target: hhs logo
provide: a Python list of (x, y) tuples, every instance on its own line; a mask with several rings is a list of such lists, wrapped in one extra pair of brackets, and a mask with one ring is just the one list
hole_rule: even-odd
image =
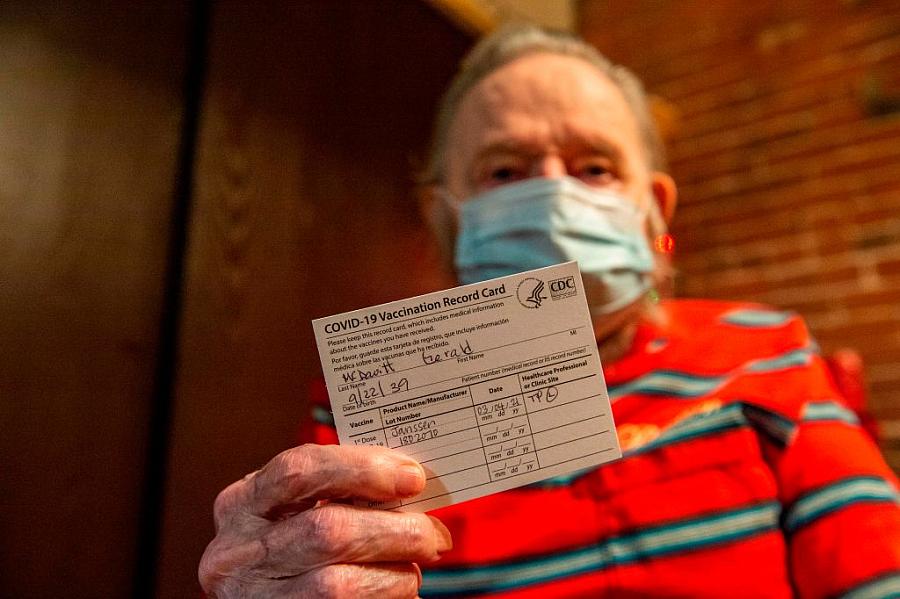
[(543, 295), (545, 287), (545, 283), (538, 279), (529, 277), (522, 280), (517, 287), (517, 297), (521, 305), (527, 308), (535, 309), (540, 307), (542, 302), (547, 297)]
[(570, 276), (550, 281), (549, 286), (552, 300), (556, 300), (563, 299), (575, 295), (577, 292), (574, 276)]

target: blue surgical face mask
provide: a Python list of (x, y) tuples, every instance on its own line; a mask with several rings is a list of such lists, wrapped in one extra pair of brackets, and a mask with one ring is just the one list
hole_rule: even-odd
[(459, 227), (455, 251), (455, 265), (460, 283), (467, 284), (572, 260), (579, 262), (592, 313), (596, 315), (608, 314), (627, 306), (641, 298), (651, 287), (654, 262), (645, 231), (647, 215), (630, 200), (616, 193), (590, 187), (571, 177), (558, 178), (533, 178), (499, 187), (477, 195), (464, 202), (452, 201), (458, 213)]

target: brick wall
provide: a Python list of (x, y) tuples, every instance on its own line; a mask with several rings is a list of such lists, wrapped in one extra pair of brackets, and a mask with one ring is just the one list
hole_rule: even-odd
[(742, 2), (585, 0), (578, 6), (581, 34), (614, 60), (632, 68), (667, 106), (672, 123), (668, 141), (671, 170), (680, 187), (680, 204), (674, 227), (679, 295), (759, 301), (799, 311), (806, 318), (826, 354), (846, 345), (860, 350), (865, 361), (872, 410), (882, 425), (885, 452), (895, 469), (900, 470), (900, 5), (894, 0), (810, 0)]

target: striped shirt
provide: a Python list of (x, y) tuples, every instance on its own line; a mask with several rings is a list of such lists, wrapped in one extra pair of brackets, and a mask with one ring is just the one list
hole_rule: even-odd
[[(844, 406), (802, 321), (795, 315), (754, 305), (680, 299), (662, 303), (667, 323), (662, 326), (641, 325), (630, 353), (604, 368), (624, 458), (612, 464), (433, 511), (451, 529), (455, 548), (425, 572), (421, 597), (466, 597), (539, 598), (604, 596), (733, 597), (900, 597), (900, 500), (896, 479), (852, 412)], [(320, 423), (306, 430), (310, 439), (322, 443), (336, 443), (323, 384), (314, 395), (313, 420)]]

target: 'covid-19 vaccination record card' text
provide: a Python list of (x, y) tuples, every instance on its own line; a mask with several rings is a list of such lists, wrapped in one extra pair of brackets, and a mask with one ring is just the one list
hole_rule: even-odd
[(366, 505), (410, 511), (425, 511), (595, 466), (621, 456), (578, 266), (571, 262), (337, 315), (312, 321), (341, 444), (386, 446), (400, 451), (422, 463), (428, 477), (423, 493), (402, 501)]

